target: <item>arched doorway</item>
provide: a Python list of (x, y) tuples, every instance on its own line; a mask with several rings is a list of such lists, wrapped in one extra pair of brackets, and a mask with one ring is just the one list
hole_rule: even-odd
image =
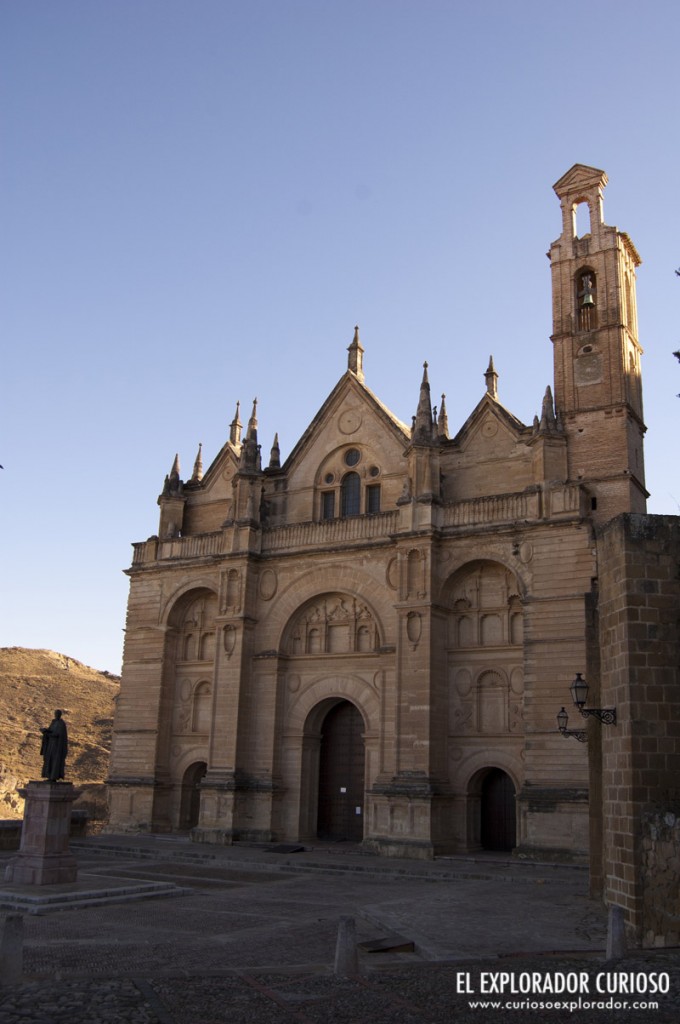
[(364, 790), (364, 723), (360, 712), (350, 701), (337, 702), (326, 714), (321, 725), (321, 739), (319, 755), (319, 774), (317, 832), (318, 837), (326, 840), (360, 842), (363, 836)]
[(515, 790), (510, 775), (498, 768), (492, 768), (485, 774), (481, 784), (481, 808), (480, 839), (483, 849), (494, 851), (510, 851), (516, 846), (516, 823)]
[(179, 828), (183, 830), (189, 830), (198, 825), (200, 809), (200, 784), (207, 771), (207, 764), (203, 762), (195, 762), (185, 771), (182, 782)]

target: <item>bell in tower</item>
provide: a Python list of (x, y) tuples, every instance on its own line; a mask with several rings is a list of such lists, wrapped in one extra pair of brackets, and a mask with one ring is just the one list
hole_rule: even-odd
[(589, 331), (595, 326), (594, 313), (595, 308), (594, 285), (594, 275), (589, 271), (579, 274), (577, 295), (578, 301), (578, 312), (579, 326), (580, 330)]

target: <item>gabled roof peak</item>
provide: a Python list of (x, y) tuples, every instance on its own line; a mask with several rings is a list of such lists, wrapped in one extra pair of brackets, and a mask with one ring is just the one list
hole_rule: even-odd
[(599, 190), (605, 187), (608, 181), (606, 173), (601, 169), (577, 163), (572, 166), (553, 186), (554, 191), (560, 199), (594, 190)]

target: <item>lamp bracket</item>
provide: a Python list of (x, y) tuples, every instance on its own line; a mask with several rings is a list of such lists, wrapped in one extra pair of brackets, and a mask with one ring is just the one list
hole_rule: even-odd
[(583, 743), (587, 742), (587, 730), (579, 730), (559, 729), (560, 733), (565, 737), (573, 737), (579, 742)]
[(606, 709), (580, 707), (578, 709), (584, 718), (591, 717), (597, 718), (601, 723), (609, 725), (616, 725), (616, 708), (604, 708)]

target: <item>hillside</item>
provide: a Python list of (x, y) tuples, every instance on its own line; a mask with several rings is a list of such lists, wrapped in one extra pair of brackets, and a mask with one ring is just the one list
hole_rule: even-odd
[(41, 728), (49, 725), (56, 707), (63, 709), (69, 733), (69, 752), (66, 764), (66, 780), (78, 785), (103, 782), (107, 776), (114, 704), (119, 688), (119, 678), (86, 666), (74, 659), (53, 651), (18, 648), (0, 648), (0, 799), (0, 819), (22, 817), (23, 803), (16, 790), (28, 781), (41, 778), (42, 760), (40, 756)]

